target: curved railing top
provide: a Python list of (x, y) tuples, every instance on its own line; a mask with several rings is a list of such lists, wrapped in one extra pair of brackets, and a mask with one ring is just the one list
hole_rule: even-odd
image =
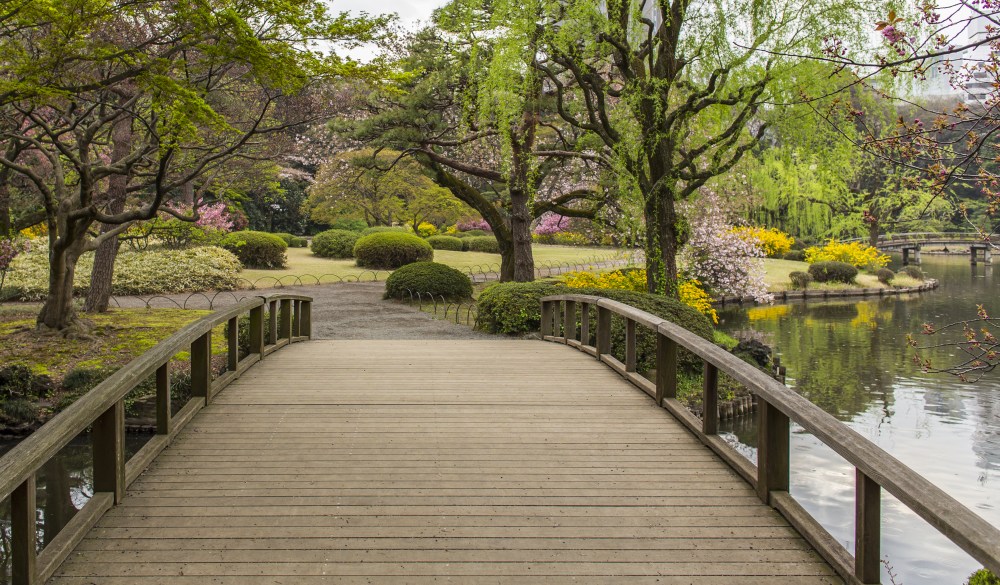
[[(1000, 573), (1000, 530), (976, 514), (938, 487), (854, 430), (772, 377), (714, 344), (669, 321), (622, 303), (596, 296), (564, 294), (542, 298), (542, 304), (571, 302), (580, 305), (589, 305), (642, 325), (697, 355), (708, 365), (728, 375), (823, 442), (866, 476), (890, 493), (990, 570)], [(601, 331), (597, 331), (597, 345), (601, 345)], [(581, 345), (587, 345), (588, 340), (580, 340)], [(600, 356), (601, 348), (597, 346), (596, 353)], [(602, 326), (598, 318), (598, 329)]]
[[(981, 233), (973, 231), (971, 232), (912, 232), (880, 235), (877, 240), (878, 244), (918, 243), (928, 241), (980, 242), (987, 242)], [(863, 237), (844, 239), (843, 242), (868, 242), (871, 238)]]

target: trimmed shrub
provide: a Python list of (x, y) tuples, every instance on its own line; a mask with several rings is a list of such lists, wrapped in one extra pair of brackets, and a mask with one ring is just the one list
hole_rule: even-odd
[(320, 233), (314, 236), (311, 247), (312, 253), (318, 256), (328, 258), (352, 258), (354, 247), (358, 239), (362, 237), (360, 232), (336, 229), (332, 229)]
[(891, 270), (887, 268), (882, 268), (876, 271), (876, 275), (880, 283), (888, 286), (895, 277), (895, 273)]
[(809, 268), (809, 273), (816, 282), (832, 282), (853, 283), (858, 273), (858, 269), (851, 265), (844, 262), (830, 261), (813, 263)]
[(458, 300), (471, 298), (473, 290), (471, 281), (468, 276), (458, 270), (443, 264), (432, 262), (415, 262), (401, 267), (390, 274), (385, 283), (386, 290), (384, 297), (402, 299), (417, 293), (427, 293), (437, 296), (442, 296), (450, 300)]
[(454, 237), (463, 238), (478, 237), (487, 236), (491, 236), (492, 234), (483, 230), (474, 229), (472, 230), (455, 232)]
[(405, 226), (375, 226), (373, 227), (369, 227), (362, 230), (362, 235), (368, 235), (376, 233), (396, 232), (405, 233), (412, 233), (411, 229)]
[(285, 242), (288, 247), (291, 247), (293, 238), (296, 238), (293, 234), (281, 232), (273, 234), (281, 238)]
[(466, 251), (472, 251), (498, 254), (500, 251), (499, 244), (496, 238), (492, 236), (475, 236), (463, 239), (463, 249)]
[[(557, 294), (579, 294), (600, 296), (624, 303), (669, 320), (711, 342), (714, 338), (712, 325), (706, 317), (694, 309), (674, 299), (662, 296), (630, 291), (602, 289), (574, 289), (547, 282), (527, 283), (498, 283), (484, 289), (477, 302), (478, 313), (477, 328), (491, 333), (520, 334), (539, 330), (541, 319), (541, 297)], [(655, 366), (656, 341), (654, 333), (641, 326), (637, 330), (637, 363), (640, 371), (647, 371)], [(612, 330), (612, 340), (613, 354), (624, 363), (625, 341), (625, 326), (622, 319), (613, 319)], [(682, 367), (691, 371), (700, 371), (702, 364), (701, 359), (682, 348), (677, 354)], [(596, 324), (596, 309), (592, 309), (591, 323)], [(596, 331), (591, 327), (591, 336)]]
[(288, 246), (295, 248), (305, 248), (309, 246), (309, 242), (306, 238), (302, 237), (293, 237), (290, 242)]
[(368, 224), (362, 219), (338, 218), (330, 224), (330, 229), (335, 229), (360, 232), (368, 228)]
[[(180, 250), (161, 249), (139, 252), (123, 249), (117, 255), (111, 291), (115, 295), (143, 295), (218, 290), (231, 290), (239, 287), (240, 261), (230, 252), (217, 247), (200, 247)], [(28, 301), (42, 301), (47, 294), (49, 265), (46, 246), (41, 246), (16, 258), (2, 292), (4, 297)], [(94, 253), (87, 253), (78, 260), (73, 290), (78, 294), (84, 294), (89, 287)]]
[(253, 231), (239, 231), (228, 234), (221, 242), (221, 246), (235, 255), (244, 267), (252, 268), (273, 269), (284, 268), (286, 263), (285, 252), (288, 246), (285, 241), (275, 234)]
[(436, 250), (463, 251), (463, 243), (461, 239), (457, 237), (440, 235), (436, 235), (427, 238), (426, 241)]
[(789, 279), (795, 289), (807, 289), (810, 282), (812, 282), (813, 278), (809, 273), (800, 271), (794, 271), (789, 274)]
[(911, 278), (921, 281), (925, 281), (926, 276), (922, 269), (917, 266), (909, 265), (902, 268), (901, 272), (902, 272)]
[(787, 260), (796, 261), (805, 261), (806, 255), (804, 250), (800, 250), (792, 249), (787, 252), (783, 255), (783, 259)]
[(358, 266), (382, 269), (395, 269), (407, 264), (424, 261), (431, 261), (433, 257), (433, 248), (423, 239), (410, 233), (402, 233), (389, 232), (385, 233), (374, 233), (363, 237), (357, 240), (353, 251)]

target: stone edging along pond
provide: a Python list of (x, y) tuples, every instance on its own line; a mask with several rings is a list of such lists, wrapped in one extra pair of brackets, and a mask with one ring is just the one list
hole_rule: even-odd
[[(923, 292), (935, 289), (940, 285), (936, 279), (929, 279), (920, 285), (915, 287), (889, 288), (841, 289), (827, 290), (802, 290), (782, 291), (773, 294), (775, 302), (805, 300), (823, 300), (853, 297), (886, 296)], [(753, 300), (740, 297), (725, 297), (714, 302), (713, 305), (723, 307), (727, 305), (761, 304)]]

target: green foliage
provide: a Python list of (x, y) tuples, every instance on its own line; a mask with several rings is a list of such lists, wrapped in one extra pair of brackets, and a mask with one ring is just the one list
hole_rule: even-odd
[(336, 229), (330, 229), (314, 236), (312, 243), (312, 251), (315, 255), (328, 258), (352, 258), (354, 247), (358, 239), (362, 237), (361, 232)]
[(807, 272), (798, 271), (794, 271), (789, 274), (789, 279), (795, 289), (803, 289), (803, 290), (808, 288), (809, 283), (813, 281), (813, 276)]
[(285, 252), (287, 248), (286, 242), (280, 237), (274, 234), (252, 231), (239, 231), (228, 234), (221, 242), (221, 246), (235, 255), (244, 267), (249, 268), (275, 269), (284, 267), (286, 263)]
[(38, 408), (35, 402), (24, 399), (8, 399), (6, 400), (0, 400), (0, 413), (6, 424), (15, 424), (30, 423), (38, 419)]
[[(147, 230), (167, 248), (176, 249), (198, 246), (214, 246), (219, 244), (226, 234), (223, 230), (200, 226), (193, 222), (185, 221), (173, 217), (166, 219), (158, 217), (150, 221)], [(140, 225), (135, 229), (142, 230)]]
[(277, 232), (272, 235), (278, 236), (285, 242), (288, 247), (291, 247), (292, 241), (295, 237), (294, 235), (290, 233), (281, 232)]
[(395, 269), (407, 264), (424, 261), (431, 261), (433, 257), (433, 248), (423, 239), (410, 233), (383, 232), (366, 235), (357, 241), (353, 250), (358, 266), (371, 268), (386, 269)]
[[(144, 295), (216, 290), (231, 290), (239, 287), (240, 262), (232, 253), (218, 247), (201, 247), (179, 250), (150, 250), (139, 252), (121, 249), (116, 260), (112, 289), (114, 295)], [(17, 258), (3, 290), (4, 297), (27, 301), (43, 300), (48, 290), (48, 257), (44, 248), (40, 247)], [(85, 293), (89, 286), (94, 254), (88, 253), (78, 261), (74, 289), (77, 294)]]
[(804, 262), (806, 258), (805, 250), (793, 249), (785, 253), (782, 257), (786, 260)]
[(52, 390), (52, 381), (47, 375), (37, 375), (28, 367), (19, 363), (0, 367), (0, 401), (6, 401), (23, 399), (31, 401), (43, 398)]
[(386, 288), (385, 298), (406, 299), (418, 293), (428, 293), (435, 296), (442, 296), (450, 300), (458, 300), (471, 298), (473, 290), (471, 281), (468, 276), (456, 269), (443, 264), (432, 262), (417, 262), (403, 266), (392, 273), (387, 279), (385, 284)]
[(913, 265), (904, 266), (901, 271), (909, 277), (920, 281), (924, 281), (927, 277), (920, 267)]
[(980, 569), (969, 576), (966, 585), (1000, 585), (1000, 577), (999, 577), (987, 569)]
[(876, 271), (876, 275), (880, 283), (886, 285), (890, 285), (892, 280), (894, 279), (896, 275), (891, 269), (885, 268), (881, 268)]
[(832, 282), (853, 283), (858, 273), (858, 269), (848, 263), (835, 261), (814, 262), (809, 268), (809, 273), (816, 282)]
[(309, 246), (309, 242), (306, 238), (302, 237), (292, 237), (288, 247), (299, 248), (305, 248)]
[(329, 223), (331, 229), (335, 229), (360, 232), (368, 228), (368, 224), (364, 220), (355, 218), (343, 217), (338, 217)]
[(483, 230), (477, 230), (459, 231), (452, 235), (458, 238), (466, 238), (486, 236), (491, 236), (492, 234)]
[(496, 238), (492, 236), (475, 236), (462, 239), (463, 250), (499, 254), (500, 250), (499, 244)]
[(412, 233), (410, 229), (404, 226), (375, 226), (362, 229), (362, 235), (368, 235), (378, 233)]
[(427, 242), (435, 249), (457, 251), (464, 251), (463, 243), (461, 239), (453, 236), (436, 235), (426, 238)]

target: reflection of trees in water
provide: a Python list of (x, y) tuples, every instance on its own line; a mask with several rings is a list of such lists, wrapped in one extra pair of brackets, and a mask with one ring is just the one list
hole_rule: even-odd
[[(997, 421), (1000, 421), (1000, 391), (995, 389), (991, 392), (979, 392), (975, 393), (976, 406), (978, 410), (975, 429), (972, 436), (973, 450), (977, 457), (977, 466), (989, 471), (1000, 471), (1000, 432), (997, 428)], [(982, 475), (982, 481), (985, 482), (987, 475)]]
[[(36, 496), (38, 509), (36, 524), (36, 540), (39, 550), (49, 543), (72, 518), (92, 494), (91, 450), (87, 439), (78, 439), (65, 448), (54, 458), (39, 470)], [(0, 585), (6, 585), (10, 580), (11, 543), (10, 498), (5, 498), (0, 505)]]

